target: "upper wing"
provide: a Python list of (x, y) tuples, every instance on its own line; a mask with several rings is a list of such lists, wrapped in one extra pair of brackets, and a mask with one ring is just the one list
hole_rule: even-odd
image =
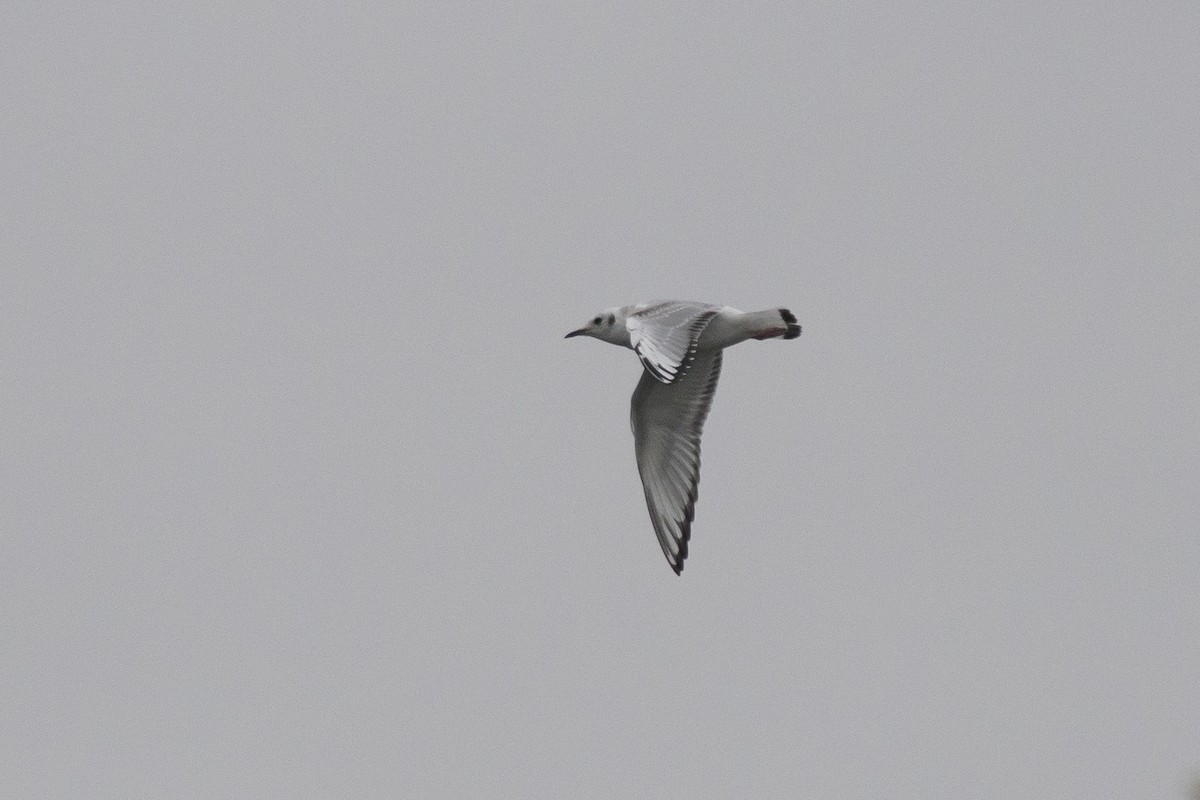
[(687, 372), (695, 355), (700, 334), (722, 307), (690, 302), (666, 301), (649, 304), (629, 315), (626, 324), (630, 334), (631, 344), (644, 366), (655, 378), (664, 383), (670, 383)]
[(670, 384), (660, 383), (648, 371), (644, 371), (632, 397), (631, 418), (638, 466), (652, 523), (660, 545), (672, 569), (679, 575), (687, 555), (699, 479), (701, 435), (704, 423), (710, 409), (720, 373), (722, 359), (720, 350), (697, 355), (688, 374)]

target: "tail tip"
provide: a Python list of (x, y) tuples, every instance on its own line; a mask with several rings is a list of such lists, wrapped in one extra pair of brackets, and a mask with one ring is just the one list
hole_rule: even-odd
[(780, 308), (779, 313), (786, 326), (786, 332), (783, 336), (784, 339), (793, 339), (800, 336), (802, 329), (793, 313), (788, 309), (784, 308)]

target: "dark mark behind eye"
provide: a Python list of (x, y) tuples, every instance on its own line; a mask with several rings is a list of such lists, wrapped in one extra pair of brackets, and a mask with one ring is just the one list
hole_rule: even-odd
[(606, 323), (608, 326), (612, 326), (615, 321), (615, 317), (613, 314), (609, 314), (607, 318)]

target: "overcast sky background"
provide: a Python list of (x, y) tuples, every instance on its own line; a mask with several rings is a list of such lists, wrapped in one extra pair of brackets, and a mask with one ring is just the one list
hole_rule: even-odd
[[(1200, 101), (1200, 4), (1182, 3), (793, 4), (619, 2), (151, 7), (13, 2), (0, 11), (0, 790), (25, 798), (436, 797), (1181, 798), (1200, 769)], [(805, 328), (799, 341), (750, 342), (730, 351), (706, 432), (700, 499), (686, 571), (676, 579), (654, 541), (634, 463), (627, 404), (641, 368), (631, 352), (563, 335), (603, 307), (663, 297), (794, 310)]]

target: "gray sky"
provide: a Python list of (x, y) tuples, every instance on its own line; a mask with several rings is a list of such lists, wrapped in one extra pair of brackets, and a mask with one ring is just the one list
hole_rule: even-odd
[[(93, 5), (9, 4), (0, 12), (0, 353), (0, 788), (9, 798), (446, 797), (1180, 798), (1200, 768), (1200, 400), (1200, 102), (1200, 5), (1144, 4), (807, 4), (449, 4), (122, 10)], [(641, 367), (630, 352), (562, 336), (602, 307), (663, 297), (795, 310), (806, 331), (798, 342), (751, 342), (730, 350), (705, 439), (700, 500), (686, 572), (676, 579), (653, 538), (634, 464), (627, 405)]]

